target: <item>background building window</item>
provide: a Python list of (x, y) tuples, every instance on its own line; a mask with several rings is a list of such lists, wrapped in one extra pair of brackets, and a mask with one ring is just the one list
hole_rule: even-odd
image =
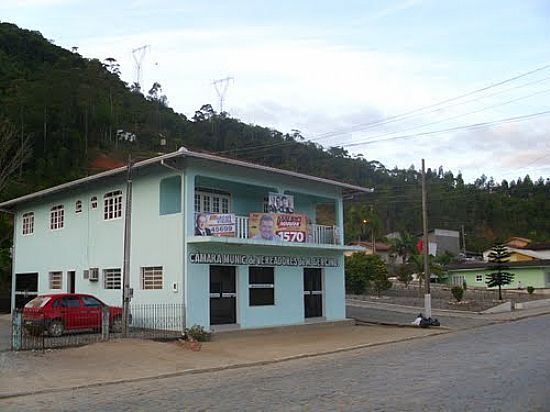
[(75, 204), (75, 213), (81, 213), (82, 211), (82, 202), (81, 200), (77, 200)]
[(111, 220), (123, 217), (122, 216), (122, 193), (121, 189), (116, 191), (110, 192), (104, 195), (104, 220)]
[(274, 267), (249, 267), (249, 305), (251, 306), (274, 305)]
[(91, 207), (92, 209), (96, 209), (98, 206), (98, 200), (96, 196), (92, 196), (94, 197), (91, 197), (90, 201)]
[(62, 278), (63, 272), (59, 271), (52, 271), (54, 272), (49, 272), (49, 288), (52, 289), (62, 289)]
[(483, 275), (476, 275), (476, 282), (482, 282), (483, 280)]
[(34, 213), (32, 212), (27, 212), (29, 213), (24, 213), (22, 217), (22, 234), (24, 235), (28, 235), (33, 234), (34, 230)]
[(141, 281), (142, 289), (146, 290), (151, 289), (163, 289), (163, 267), (141, 267)]
[(115, 269), (104, 269), (103, 272), (104, 285), (104, 289), (121, 289), (121, 271), (120, 267)]
[(50, 228), (51, 230), (55, 230), (62, 229), (64, 226), (64, 206), (62, 205), (58, 205), (53, 207), (50, 209)]

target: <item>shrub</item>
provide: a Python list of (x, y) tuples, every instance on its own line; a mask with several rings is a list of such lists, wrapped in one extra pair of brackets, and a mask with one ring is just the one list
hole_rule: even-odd
[(451, 292), (454, 298), (459, 302), (462, 300), (464, 294), (464, 290), (462, 287), (458, 286), (455, 286), (451, 288)]
[(188, 340), (193, 340), (201, 342), (209, 341), (211, 337), (211, 333), (205, 330), (203, 326), (197, 325), (195, 324), (189, 328), (185, 328), (183, 332), (183, 339)]
[(535, 289), (533, 286), (528, 286), (527, 289), (528, 294), (533, 294)]

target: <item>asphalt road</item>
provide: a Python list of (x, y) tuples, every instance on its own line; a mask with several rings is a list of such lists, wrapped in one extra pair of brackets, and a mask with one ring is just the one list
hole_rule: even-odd
[(326, 410), (473, 411), (550, 411), (550, 393), (547, 386), (550, 381), (550, 314), (515, 322), (496, 324), (458, 332), (338, 354), (256, 367), (122, 384), (1, 400), (0, 409), (4, 411), (29, 410), (65, 410), (69, 411), (114, 410), (120, 411), (183, 410), (304, 410), (309, 411)]

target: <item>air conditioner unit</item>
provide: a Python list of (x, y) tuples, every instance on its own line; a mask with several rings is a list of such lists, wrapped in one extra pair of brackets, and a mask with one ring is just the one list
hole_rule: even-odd
[(99, 268), (90, 268), (89, 271), (89, 280), (92, 281), (98, 281), (99, 279)]

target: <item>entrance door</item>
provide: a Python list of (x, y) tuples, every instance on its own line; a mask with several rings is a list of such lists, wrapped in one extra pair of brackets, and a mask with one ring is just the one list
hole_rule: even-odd
[(322, 270), (319, 268), (304, 268), (304, 300), (305, 318), (318, 317), (322, 317)]
[(235, 267), (231, 266), (210, 266), (210, 325), (225, 324), (231, 324), (236, 323), (236, 290)]
[(70, 293), (75, 293), (75, 282), (76, 272), (74, 271), (68, 271), (67, 274), (68, 281), (67, 282), (67, 292)]
[(15, 308), (22, 308), (26, 303), (35, 298), (38, 294), (38, 273), (16, 273), (15, 276), (15, 300), (14, 304)]

